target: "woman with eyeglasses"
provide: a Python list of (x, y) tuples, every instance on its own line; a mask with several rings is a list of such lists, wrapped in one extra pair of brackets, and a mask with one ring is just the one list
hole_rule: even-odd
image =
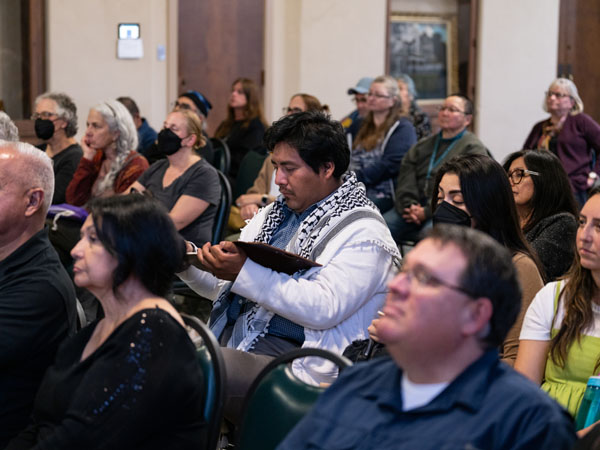
[(167, 208), (176, 228), (185, 239), (199, 246), (211, 240), (213, 224), (221, 193), (221, 189), (217, 171), (207, 162), (196, 153), (195, 149), (203, 146), (205, 141), (202, 132), (202, 122), (198, 115), (188, 110), (180, 110), (169, 113), (158, 136), (157, 143), (158, 152), (166, 158), (156, 162), (130, 187), (129, 191), (143, 192), (147, 190)]
[(527, 312), (520, 337), (521, 339), (515, 368), (533, 381), (565, 407), (574, 417), (576, 415), (590, 376), (597, 375), (600, 368), (600, 189), (594, 188), (579, 215), (579, 223), (575, 241), (576, 249), (574, 261), (564, 278), (546, 285), (536, 296)]
[(226, 118), (218, 127), (215, 133), (215, 137), (223, 139), (227, 142), (231, 155), (231, 167), (228, 175), (235, 180), (241, 161), (247, 152), (263, 145), (264, 132), (267, 125), (262, 109), (258, 86), (252, 80), (245, 78), (239, 78), (233, 82), (229, 98)]
[(156, 201), (140, 194), (93, 199), (89, 205), (90, 214), (81, 228), (81, 239), (71, 252), (75, 262), (73, 270), (75, 284), (90, 291), (101, 301), (105, 315), (65, 341), (58, 350), (54, 364), (46, 372), (35, 399), (30, 426), (8, 444), (9, 450), (42, 449), (206, 449), (206, 421), (204, 415), (205, 396), (202, 370), (196, 359), (196, 350), (185, 329), (182, 318), (166, 298), (174, 273), (181, 268), (185, 252), (185, 243), (178, 235), (164, 208)]
[(577, 226), (578, 207), (572, 193), (567, 175), (560, 161), (552, 153), (529, 150), (522, 150), (509, 155), (503, 165), (509, 179), (514, 197), (521, 228), (527, 240), (536, 252), (545, 269), (546, 280), (553, 280), (563, 275), (571, 265), (574, 255), (574, 242)]
[(358, 180), (366, 185), (368, 198), (384, 213), (393, 207), (394, 203), (393, 197), (395, 188), (395, 183), (402, 159), (406, 153), (416, 142), (416, 131), (411, 121), (403, 112), (403, 106), (396, 80), (389, 76), (379, 76), (373, 80), (367, 95), (367, 105), (369, 110), (353, 143), (351, 159), (349, 170), (355, 171)]
[(594, 156), (600, 152), (600, 126), (589, 116), (583, 113), (583, 103), (573, 82), (565, 78), (557, 78), (551, 84), (545, 95), (542, 109), (551, 114), (549, 118), (537, 123), (533, 128), (526, 140), (523, 149), (547, 149), (559, 157), (567, 173), (577, 201), (583, 206), (587, 198), (587, 192), (597, 179), (600, 172), (600, 159)]
[(522, 288), (521, 311), (515, 323), (507, 335), (501, 350), (502, 359), (512, 366), (516, 358), (522, 321), (528, 306), (537, 292), (543, 287), (543, 269), (535, 253), (527, 242), (521, 230), (510, 184), (502, 166), (490, 157), (481, 155), (464, 155), (441, 164), (436, 176), (432, 196), (433, 223), (452, 223), (471, 227), (487, 233), (508, 249), (513, 254), (513, 262), (517, 270), (520, 283)]
[(145, 158), (134, 150), (137, 146), (138, 137), (132, 116), (123, 104), (116, 100), (108, 100), (97, 105), (90, 109), (86, 125), (86, 131), (81, 143), (83, 155), (66, 191), (66, 202), (76, 206), (83, 206), (92, 198), (108, 196), (123, 192), (148, 168), (148, 163)]

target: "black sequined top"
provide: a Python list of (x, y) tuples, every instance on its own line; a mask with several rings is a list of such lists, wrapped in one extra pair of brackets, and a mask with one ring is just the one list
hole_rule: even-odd
[(203, 414), (204, 400), (202, 373), (196, 359), (194, 346), (183, 327), (169, 313), (157, 308), (139, 311), (120, 325), (98, 349), (82, 362), (81, 355), (97, 324), (93, 323), (62, 345), (58, 352), (55, 364), (48, 369), (36, 398), (33, 415), (34, 424), (11, 442), (8, 449), (190, 449), (205, 448), (206, 426)]

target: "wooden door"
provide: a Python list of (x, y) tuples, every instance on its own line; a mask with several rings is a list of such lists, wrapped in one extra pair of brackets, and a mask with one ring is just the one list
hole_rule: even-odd
[(232, 82), (239, 77), (250, 78), (258, 84), (262, 92), (263, 78), (264, 0), (221, 0), (215, 1), (179, 0), (178, 63), (178, 88), (180, 93), (191, 89), (199, 91), (209, 99), (213, 106), (208, 118), (208, 130), (211, 137), (221, 121), (225, 118), (228, 99)]
[(600, 48), (600, 2), (596, 0), (561, 0), (560, 5), (559, 40), (558, 62), (557, 75), (573, 79), (584, 103), (584, 111), (591, 116), (600, 123), (600, 83), (598, 83), (598, 77), (600, 73), (600, 60), (598, 56)]

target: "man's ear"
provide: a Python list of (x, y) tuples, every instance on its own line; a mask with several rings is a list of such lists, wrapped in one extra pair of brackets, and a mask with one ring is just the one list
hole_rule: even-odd
[(25, 217), (30, 217), (37, 213), (43, 206), (45, 194), (41, 188), (31, 188), (27, 193), (27, 197), (28, 203), (25, 212)]
[[(465, 318), (462, 329), (464, 335), (476, 335), (481, 338), (487, 336), (488, 332), (484, 331), (489, 329), (489, 323), (493, 314), (493, 306), (491, 300), (486, 297), (480, 297), (471, 301), (465, 311)], [(485, 336), (478, 336), (484, 332)]]
[(321, 171), (325, 176), (325, 178), (332, 178), (335, 170), (335, 165), (333, 162), (329, 161), (324, 163), (321, 167)]
[(465, 114), (465, 128), (467, 128), (471, 123), (473, 119), (473, 115), (471, 114)]

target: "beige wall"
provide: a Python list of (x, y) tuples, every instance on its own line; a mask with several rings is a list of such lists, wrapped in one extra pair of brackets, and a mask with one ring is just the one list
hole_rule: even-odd
[(541, 107), (544, 92), (556, 75), (558, 44), (559, 0), (515, 0), (489, 1), (481, 1), (478, 65), (477, 103), (476, 107), (478, 114), (476, 133), (498, 160), (503, 160), (508, 154), (521, 148), (533, 124), (546, 116)]
[(309, 93), (330, 106), (333, 117), (340, 118), (355, 108), (346, 92), (363, 76), (376, 76), (384, 73), (385, 65), (386, 0), (298, 0), (292, 1), (266, 0), (265, 41), (265, 108), (268, 121), (281, 116), (281, 108), (287, 105), (290, 97), (297, 92)]
[[(177, 0), (48, 0), (48, 77), (50, 90), (63, 90), (73, 96), (80, 111), (81, 131), (90, 106), (102, 100), (129, 94), (137, 101), (142, 112), (154, 127), (160, 127), (176, 91), (177, 75)], [(330, 106), (334, 117), (340, 118), (355, 107), (345, 91), (363, 76), (377, 76), (385, 71), (386, 0), (265, 0), (265, 108), (268, 120), (277, 119), (292, 94), (303, 91), (315, 95)], [(545, 116), (540, 106), (543, 92), (556, 73), (559, 0), (481, 1), (478, 65), (477, 133), (499, 160), (520, 147), (533, 123)], [(140, 22), (144, 44), (144, 58), (140, 60), (116, 60), (116, 24), (124, 21)], [(392, 0), (391, 11), (428, 13), (456, 11), (454, 0)], [(159, 44), (167, 46), (167, 61), (157, 61), (156, 48)]]
[[(73, 98), (78, 108), (79, 124), (78, 138), (82, 136), (89, 108), (101, 101), (122, 96), (130, 96), (136, 101), (143, 116), (156, 128), (160, 127), (168, 109), (168, 58), (164, 61), (157, 61), (157, 45), (165, 45), (169, 51), (167, 39), (169, 29), (168, 24), (170, 8), (167, 0), (47, 0), (48, 51), (48, 90), (65, 92)], [(136, 60), (122, 60), (116, 58), (117, 26), (121, 22), (131, 22), (140, 23), (144, 49), (144, 57)]]

